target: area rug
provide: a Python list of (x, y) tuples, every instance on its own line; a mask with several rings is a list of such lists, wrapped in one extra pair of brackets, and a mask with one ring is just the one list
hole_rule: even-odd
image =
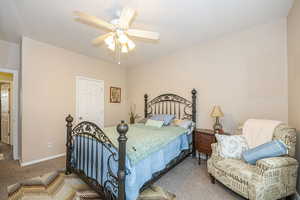
[[(97, 193), (90, 189), (88, 185), (86, 184), (79, 178), (74, 174), (66, 176), (62, 170), (46, 174), (42, 176), (26, 180), (10, 186), (8, 188), (8, 200), (104, 200), (99, 197)], [(140, 194), (138, 200), (174, 200), (176, 199), (175, 195), (168, 192), (157, 186), (152, 186)]]

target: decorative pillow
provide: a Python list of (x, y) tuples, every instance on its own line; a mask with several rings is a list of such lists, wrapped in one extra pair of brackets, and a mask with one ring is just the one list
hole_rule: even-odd
[(242, 153), (247, 150), (249, 148), (246, 140), (244, 136), (238, 135), (234, 135), (230, 136), (226, 135), (217, 134), (215, 135), (218, 143), (218, 146), (220, 150), (220, 156), (224, 157), (225, 158), (232, 158), (241, 159)]
[(158, 114), (160, 115), (155, 115), (151, 116), (151, 118), (149, 119), (163, 121), (165, 126), (168, 126), (175, 117), (175, 115), (163, 114)]
[(194, 123), (190, 120), (180, 120), (176, 119), (178, 120), (173, 120), (173, 123), (172, 124), (176, 126), (183, 127), (181, 128), (189, 129), (193, 124)]
[(187, 135), (191, 134), (193, 131), (195, 127), (195, 123), (194, 122), (190, 120), (186, 120), (174, 119), (171, 124), (171, 125), (176, 126), (178, 126), (184, 128), (188, 130), (187, 133)]
[(259, 160), (265, 158), (275, 157), (279, 156), (286, 155), (288, 152), (287, 148), (285, 144), (279, 140), (273, 140), (273, 141), (265, 143), (256, 147), (243, 152), (242, 157), (247, 163), (255, 165), (257, 160)]
[(146, 126), (151, 126), (155, 127), (160, 128), (164, 125), (164, 122), (162, 121), (156, 120), (148, 119), (145, 125)]
[(183, 120), (178, 119), (174, 119), (171, 123), (171, 125), (178, 126), (179, 126), (179, 125)]

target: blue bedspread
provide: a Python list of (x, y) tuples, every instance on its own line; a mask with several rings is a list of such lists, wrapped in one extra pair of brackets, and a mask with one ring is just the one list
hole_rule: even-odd
[[(182, 150), (185, 150), (189, 148), (189, 142), (191, 139), (191, 134), (188, 134), (188, 130), (184, 130), (184, 133), (180, 135), (166, 144), (158, 150), (152, 153), (145, 158), (136, 163), (131, 161), (126, 155), (126, 165), (127, 173), (125, 185), (126, 195), (126, 200), (136, 200), (139, 194), (140, 189), (144, 183), (151, 179), (154, 173), (164, 169), (169, 162), (180, 154)], [(99, 167), (101, 160), (99, 155), (103, 154), (102, 158), (106, 163), (108, 156), (112, 154), (105, 148), (103, 148), (102, 144), (95, 140), (86, 138), (82, 139), (82, 137), (76, 137), (74, 143), (74, 149), (73, 156), (72, 160), (74, 165), (78, 168), (83, 169), (88, 176), (98, 180), (99, 183), (103, 185), (107, 179), (106, 175), (108, 170), (106, 164), (102, 165), (103, 170), (98, 170), (97, 175), (95, 172), (95, 163), (98, 162)], [(86, 151), (85, 159), (87, 159), (87, 151), (91, 152), (93, 151), (95, 153), (90, 153), (90, 157), (88, 159), (89, 165), (84, 164), (77, 160), (78, 156), (76, 150), (82, 140), (84, 140), (86, 144), (89, 139), (90, 141), (89, 149)], [(111, 168), (115, 175), (117, 174), (118, 164), (117, 162), (111, 162)], [(81, 142), (81, 147), (83, 148), (87, 148), (87, 145), (83, 146)], [(81, 155), (81, 161), (85, 155)], [(117, 153), (116, 149), (112, 150)], [(98, 158), (95, 156), (98, 155)]]

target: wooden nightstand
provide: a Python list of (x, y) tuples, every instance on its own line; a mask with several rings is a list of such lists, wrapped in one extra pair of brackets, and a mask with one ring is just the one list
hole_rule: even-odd
[[(206, 159), (209, 157), (207, 156), (211, 156), (212, 152), (211, 144), (214, 143), (216, 143), (216, 140), (215, 135), (213, 130), (207, 129), (196, 129), (195, 132), (195, 143), (196, 149), (198, 152), (199, 166), (201, 162), (200, 153), (202, 153), (206, 155)], [(229, 135), (230, 134), (224, 133), (221, 134)]]

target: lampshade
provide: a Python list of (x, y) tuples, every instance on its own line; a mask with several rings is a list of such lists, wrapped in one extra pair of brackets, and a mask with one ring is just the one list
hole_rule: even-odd
[(224, 115), (220, 107), (221, 106), (214, 106), (214, 107), (211, 113), (211, 117), (223, 117)]

